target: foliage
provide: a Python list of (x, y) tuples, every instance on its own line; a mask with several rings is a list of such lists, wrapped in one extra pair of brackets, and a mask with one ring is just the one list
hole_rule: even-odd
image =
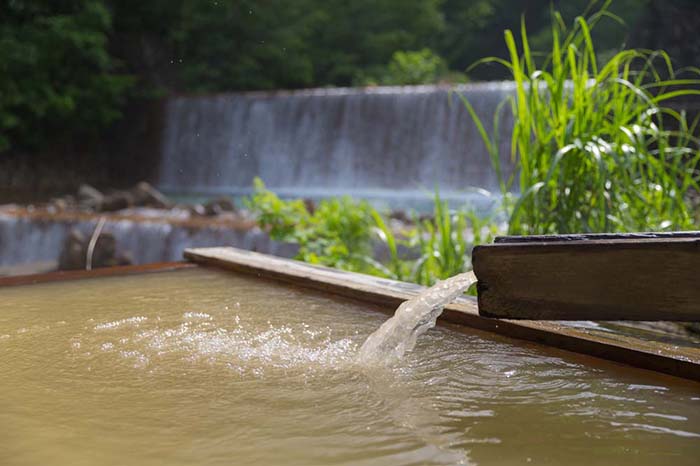
[(311, 213), (302, 200), (283, 200), (266, 188), (260, 179), (255, 179), (255, 192), (246, 202), (247, 207), (256, 214), (259, 225), (268, 231), (274, 240), (299, 244), (300, 249), (297, 258), (306, 262), (339, 268), (352, 271), (369, 272), (373, 269), (372, 262), (367, 259), (372, 257), (371, 228), (372, 208), (364, 201), (357, 202), (348, 197), (327, 199), (321, 201)]
[(515, 180), (521, 194), (517, 200), (506, 206), (509, 211), (509, 230), (511, 234), (529, 234), (686, 229), (694, 227), (685, 196), (689, 189), (698, 189), (696, 168), (700, 159), (698, 142), (693, 135), (696, 125), (687, 123), (685, 115), (662, 105), (675, 97), (700, 94), (698, 79), (677, 79), (666, 53), (641, 50), (622, 50), (599, 65), (590, 31), (604, 18), (618, 19), (607, 10), (608, 1), (587, 19), (579, 16), (568, 30), (561, 16), (554, 11), (552, 29), (552, 50), (538, 65), (535, 53), (531, 50), (524, 20), (521, 27), (519, 47), (511, 30), (504, 32), (510, 59), (488, 58), (481, 62), (500, 64), (508, 70), (518, 89), (507, 105), (516, 117), (511, 152), (516, 165), (517, 179), (506, 180), (501, 174), (497, 134), (488, 135), (469, 102), (464, 100), (479, 129), (501, 181), (505, 197)]
[[(300, 249), (296, 258), (308, 262), (405, 281), (412, 281), (426, 285), (432, 285), (437, 281), (471, 269), (470, 257), (473, 246), (482, 242), (490, 242), (498, 229), (487, 219), (482, 219), (472, 212), (450, 211), (436, 192), (433, 218), (418, 221), (408, 230), (398, 234), (388, 225), (383, 216), (364, 201), (355, 201), (347, 197), (322, 200), (314, 211), (310, 212), (302, 200), (283, 200), (265, 188), (262, 180), (256, 179), (254, 193), (246, 202), (247, 207), (256, 215), (258, 223), (276, 240), (298, 244)], [(377, 240), (385, 246), (388, 258), (382, 262), (375, 257)], [(410, 255), (419, 256), (411, 260)]]
[(117, 64), (107, 51), (110, 16), (103, 2), (86, 0), (39, 1), (5, 0), (0, 8), (0, 150), (13, 145), (37, 147), (49, 140), (60, 139), (63, 134), (86, 135), (94, 134), (120, 116), (120, 107), (132, 82), (132, 78), (116, 73)]
[[(530, 39), (532, 46), (539, 49), (551, 48), (550, 19), (550, 7), (554, 6), (561, 14), (564, 19), (569, 20), (587, 9), (592, 0), (529, 0), (525, 3), (521, 0), (445, 0), (442, 5), (445, 21), (445, 25), (440, 38), (440, 44), (436, 49), (447, 61), (451, 69), (464, 70), (476, 61), (485, 56), (494, 56), (508, 60), (508, 49), (503, 47), (502, 32), (507, 29), (518, 29), (522, 15), (526, 17), (528, 29), (532, 32)], [(606, 54), (617, 51), (624, 42), (644, 42), (639, 46), (646, 46), (647, 39), (635, 36), (639, 24), (646, 22), (652, 12), (648, 0), (615, 0), (610, 7), (611, 12), (625, 19), (626, 28), (612, 23), (602, 24), (593, 34), (601, 52)], [(496, 66), (484, 66), (469, 70), (469, 77), (474, 80), (506, 79), (510, 77), (506, 69)], [(687, 0), (666, 0), (666, 3), (680, 3)]]
[[(522, 11), (527, 13), (530, 42), (536, 48), (552, 46), (546, 11), (552, 0), (352, 0), (146, 0), (0, 0), (0, 151), (11, 143), (24, 150), (64, 142), (82, 142), (119, 117), (126, 97), (139, 98), (183, 92), (209, 92), (379, 83), (394, 84), (465, 81), (464, 68), (485, 53), (507, 59), (509, 51), (501, 45), (501, 30), (516, 27)], [(693, 34), (700, 20), (693, 0), (615, 0), (611, 7), (629, 23), (626, 30), (604, 23), (592, 32), (602, 58), (613, 55), (624, 41), (670, 49), (688, 65), (695, 65), (700, 36)], [(505, 67), (485, 66), (470, 70), (470, 79), (504, 79), (509, 73)], [(553, 1), (565, 19), (582, 10), (589, 0)]]
[(372, 70), (385, 66), (397, 50), (417, 50), (425, 47), (431, 48), (435, 38), (441, 33), (444, 23), (440, 6), (440, 0), (355, 0), (350, 2), (346, 0), (324, 0), (314, 2), (314, 8), (321, 12), (323, 18), (314, 32), (311, 58), (314, 64), (314, 81), (319, 85), (347, 86), (359, 81), (357, 77), (366, 74), (372, 74)]
[(179, 20), (170, 31), (178, 73), (185, 88), (195, 91), (213, 91), (225, 89), (266, 89), (280, 87), (303, 87), (313, 84), (313, 66), (308, 48), (312, 45), (312, 27), (318, 24), (322, 12), (312, 9), (309, 0), (272, 0), (262, 3), (255, 0), (220, 1), (202, 0), (179, 0), (175, 4), (179, 4), (178, 14)]
[[(412, 236), (412, 243), (418, 246), (421, 256), (413, 267), (413, 281), (428, 285), (466, 271), (471, 270), (471, 253), (474, 245), (491, 242), (498, 232), (498, 228), (488, 217), (484, 218), (480, 217), (473, 211), (450, 211), (446, 202), (442, 201), (436, 192), (434, 202), (434, 211), (432, 219), (419, 222)], [(471, 237), (467, 238), (467, 232)]]
[(357, 78), (362, 85), (374, 84), (391, 85), (417, 85), (422, 84), (435, 83), (448, 76), (448, 69), (444, 60), (430, 49), (424, 48), (417, 51), (398, 51), (393, 54), (389, 64), (374, 71), (370, 77), (366, 77), (361, 74)]

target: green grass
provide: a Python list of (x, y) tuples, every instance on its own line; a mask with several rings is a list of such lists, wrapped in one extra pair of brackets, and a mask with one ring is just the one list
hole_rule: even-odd
[[(666, 52), (644, 50), (623, 50), (600, 64), (590, 32), (600, 20), (619, 20), (607, 11), (608, 1), (587, 18), (579, 17), (568, 28), (557, 11), (552, 13), (552, 49), (547, 55), (538, 55), (530, 49), (524, 18), (518, 38), (511, 30), (504, 31), (510, 59), (486, 58), (477, 63), (496, 63), (508, 69), (516, 85), (516, 92), (494, 116), (495, 123), (500, 119), (500, 111), (513, 111), (515, 123), (510, 156), (515, 168), (515, 176), (507, 179), (503, 176), (497, 131), (490, 135), (466, 98), (461, 98), (478, 127), (499, 178), (508, 214), (509, 234), (532, 234), (692, 229), (694, 225), (686, 197), (689, 190), (697, 190), (699, 151), (695, 133), (697, 120), (689, 124), (684, 114), (664, 105), (677, 97), (700, 94), (699, 79), (679, 79)], [(516, 199), (509, 194), (515, 190), (520, 193)]]

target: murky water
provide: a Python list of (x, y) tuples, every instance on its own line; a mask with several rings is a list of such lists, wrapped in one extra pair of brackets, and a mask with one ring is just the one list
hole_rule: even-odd
[(287, 465), (372, 464), (574, 464), (695, 465), (700, 457), (700, 385), (475, 332), (467, 335), (443, 327), (428, 331), (398, 366), (363, 369), (354, 362), (360, 344), (387, 318), (364, 305), (217, 271), (187, 270), (167, 273), (0, 289), (0, 465), (178, 465), (283, 464)]

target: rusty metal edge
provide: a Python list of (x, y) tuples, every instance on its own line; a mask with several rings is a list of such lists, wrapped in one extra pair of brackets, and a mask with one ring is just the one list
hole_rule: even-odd
[(35, 284), (104, 277), (109, 277), (169, 271), (198, 267), (193, 262), (179, 261), (173, 262), (154, 263), (142, 265), (133, 265), (99, 268), (91, 270), (57, 271), (36, 274), (0, 277), (0, 288), (5, 287), (29, 285)]
[[(652, 352), (629, 342), (612, 342), (573, 328), (562, 328), (552, 323), (488, 318), (479, 315), (474, 302), (464, 302), (447, 306), (439, 322), (476, 329), (567, 351), (694, 381), (700, 381), (700, 361), (686, 360), (663, 351)], [(199, 264), (221, 268), (322, 291), (365, 302), (394, 307), (405, 299), (383, 289), (365, 290), (352, 285), (351, 277), (368, 277), (360, 274), (310, 265), (301, 262), (233, 248), (200, 248), (185, 250), (185, 258)], [(207, 250), (226, 249), (242, 254), (241, 259), (235, 262), (205, 255)], [(294, 268), (307, 271), (302, 274), (291, 273), (278, 266), (285, 263), (292, 264)], [(335, 274), (338, 280), (325, 280), (321, 274)], [(265, 259), (270, 263), (263, 267), (254, 263)], [(246, 256), (255, 260), (247, 261)]]

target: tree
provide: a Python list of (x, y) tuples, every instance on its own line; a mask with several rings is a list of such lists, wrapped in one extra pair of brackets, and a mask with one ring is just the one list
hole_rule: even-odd
[(0, 150), (13, 145), (36, 148), (51, 140), (59, 139), (66, 134), (94, 134), (120, 116), (120, 107), (133, 80), (116, 72), (117, 64), (107, 52), (108, 34), (110, 30), (110, 14), (102, 2), (90, 0), (48, 0), (38, 1), (4, 0), (0, 12)]

